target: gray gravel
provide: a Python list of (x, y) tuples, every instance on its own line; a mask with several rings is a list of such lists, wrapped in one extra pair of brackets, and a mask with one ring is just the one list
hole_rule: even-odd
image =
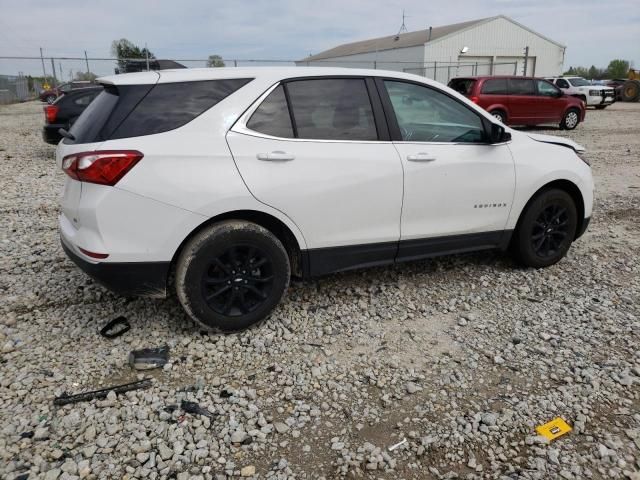
[[(172, 298), (164, 300), (124, 299), (97, 286), (64, 257), (56, 232), (57, 199), (65, 176), (54, 167), (53, 148), (41, 142), (42, 106), (34, 103), (0, 107), (1, 236), (0, 317), (0, 477), (9, 479), (142, 478), (160, 479), (265, 478), (357, 478), (640, 479), (640, 256), (640, 104), (617, 104), (603, 111), (588, 111), (587, 122), (572, 132), (535, 130), (568, 136), (587, 146), (597, 182), (597, 204), (591, 228), (559, 265), (540, 271), (517, 269), (507, 257), (496, 253), (467, 255), (330, 276), (306, 284), (293, 282), (286, 301), (260, 328), (225, 336), (200, 332)], [(52, 398), (64, 392), (77, 392), (135, 380), (146, 375), (154, 377), (152, 388), (56, 408)], [(171, 347), (171, 361), (161, 370), (133, 372), (126, 362), (129, 350), (166, 345)], [(550, 443), (536, 435), (535, 427), (560, 415), (574, 431)], [(114, 341), (99, 337), (97, 330), (120, 314), (131, 320), (132, 330)], [(194, 401), (215, 414), (212, 418), (180, 410), (181, 400)]]

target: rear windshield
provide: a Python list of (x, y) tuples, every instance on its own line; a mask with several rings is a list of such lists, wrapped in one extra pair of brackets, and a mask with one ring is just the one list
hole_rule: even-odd
[(70, 130), (76, 140), (65, 138), (63, 143), (72, 144), (89, 143), (121, 138), (149, 135), (169, 131), (184, 125), (203, 113), (250, 81), (252, 79), (227, 79), (191, 82), (184, 82), (149, 85), (105, 86), (105, 90), (97, 97), (82, 114)]
[(449, 82), (448, 86), (459, 93), (463, 95), (470, 95), (472, 90), (473, 85), (475, 84), (476, 80), (472, 79), (467, 79), (459, 78), (457, 79), (453, 79)]

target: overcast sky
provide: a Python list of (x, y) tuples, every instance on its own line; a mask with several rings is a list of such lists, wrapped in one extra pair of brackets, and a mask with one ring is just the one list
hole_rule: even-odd
[[(145, 43), (158, 58), (204, 58), (214, 53), (230, 59), (299, 59), (343, 43), (396, 33), (401, 26), (402, 9), (407, 13), (406, 26), (409, 31), (501, 14), (509, 16), (532, 29), (567, 46), (565, 67), (578, 65), (606, 67), (612, 58), (625, 58), (640, 66), (640, 0), (617, 0), (613, 2), (598, 0), (447, 0), (443, 2), (419, 0), (254, 0), (250, 1), (186, 0), (175, 1), (113, 0), (104, 1), (78, 0), (49, 1), (33, 0), (0, 0), (0, 56), (11, 55), (37, 56), (41, 46), (47, 56), (82, 56), (85, 49), (90, 57), (110, 56), (111, 40), (125, 37), (142, 47)], [(43, 73), (40, 61), (0, 60), (0, 74)], [(114, 64), (106, 62), (95, 68), (101, 74), (110, 73)], [(62, 67), (67, 76), (70, 69), (85, 68), (72, 62), (63, 62)], [(50, 62), (45, 66), (50, 73)]]

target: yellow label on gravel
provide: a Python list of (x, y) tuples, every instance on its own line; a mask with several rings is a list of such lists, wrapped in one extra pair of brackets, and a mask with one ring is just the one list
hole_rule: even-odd
[(539, 435), (543, 436), (549, 440), (553, 440), (571, 431), (573, 429), (561, 418), (559, 417), (543, 425), (536, 427), (536, 431)]

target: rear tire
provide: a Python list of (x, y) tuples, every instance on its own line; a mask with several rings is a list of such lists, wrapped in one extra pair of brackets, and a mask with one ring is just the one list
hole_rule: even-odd
[(226, 332), (243, 330), (265, 319), (282, 298), (288, 286), (290, 277), (290, 263), (286, 250), (276, 236), (262, 226), (245, 221), (229, 220), (209, 226), (190, 239), (181, 252), (177, 262), (175, 279), (177, 295), (187, 314), (198, 323), (209, 329), (218, 329)]
[(560, 124), (560, 128), (564, 130), (571, 130), (575, 129), (580, 122), (580, 113), (578, 109), (572, 108), (566, 112)]
[(522, 264), (529, 267), (540, 268), (552, 265), (561, 260), (566, 254), (574, 240), (577, 226), (577, 212), (575, 204), (570, 195), (563, 190), (551, 189), (542, 192), (532, 199), (521, 216), (512, 241), (512, 250), (517, 260)]
[(46, 103), (51, 104), (53, 104), (55, 101), (57, 97), (53, 95), (50, 95), (45, 98)]
[(491, 115), (502, 123), (506, 125), (506, 121), (507, 117), (505, 112), (501, 110), (494, 110), (490, 112)]

